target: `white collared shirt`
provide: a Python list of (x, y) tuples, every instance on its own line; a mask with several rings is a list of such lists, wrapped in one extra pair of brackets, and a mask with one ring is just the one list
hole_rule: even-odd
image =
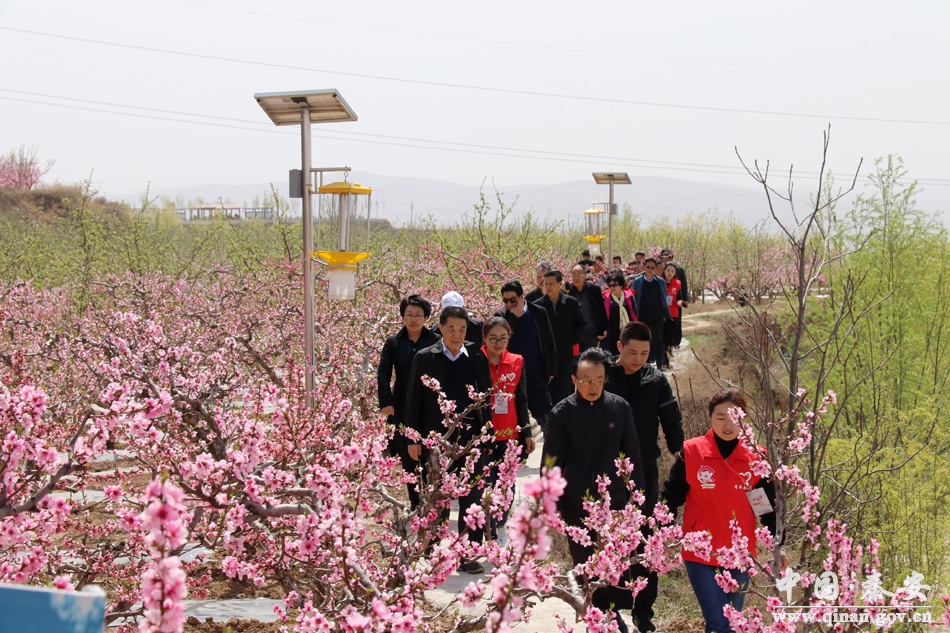
[(444, 340), (440, 343), (442, 343), (442, 350), (444, 354), (449, 360), (454, 361), (458, 360), (462, 355), (469, 356), (464, 342), (459, 352), (453, 355), (450, 351), (445, 344)]

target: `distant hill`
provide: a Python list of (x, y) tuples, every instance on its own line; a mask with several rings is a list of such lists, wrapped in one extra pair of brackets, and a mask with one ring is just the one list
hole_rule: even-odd
[[(77, 186), (56, 184), (48, 187), (39, 186), (31, 190), (0, 188), (0, 220), (51, 222), (68, 216), (71, 209), (78, 207), (83, 196), (83, 192)], [(131, 217), (126, 205), (108, 200), (104, 197), (98, 195), (85, 201), (85, 208), (101, 219), (125, 221)]]
[[(731, 213), (744, 224), (750, 225), (768, 216), (768, 210), (763, 193), (757, 188), (708, 183), (661, 177), (635, 177), (631, 185), (616, 185), (615, 200), (622, 209), (625, 203), (645, 219), (662, 216), (672, 219), (713, 209), (724, 215)], [(440, 224), (450, 225), (457, 221), (479, 201), (479, 187), (423, 178), (387, 176), (353, 171), (348, 179), (373, 187), (374, 208), (379, 217), (401, 227), (431, 214)], [(514, 185), (499, 188), (506, 203), (516, 202), (515, 211), (530, 211), (537, 216), (580, 223), (581, 212), (595, 202), (608, 200), (608, 186), (595, 184), (591, 179), (551, 185)], [(270, 195), (270, 183), (245, 185), (204, 185), (175, 188), (153, 188), (149, 195), (188, 200), (200, 197), (206, 201), (252, 202), (255, 197), (265, 198)], [(922, 209), (933, 212), (950, 207), (950, 187), (935, 187), (933, 191), (925, 191), (918, 197)], [(144, 192), (108, 196), (136, 203)], [(493, 183), (487, 181), (484, 190), (488, 201), (495, 207)], [(286, 196), (288, 182), (273, 182), (278, 192)], [(807, 193), (800, 200), (807, 200)]]

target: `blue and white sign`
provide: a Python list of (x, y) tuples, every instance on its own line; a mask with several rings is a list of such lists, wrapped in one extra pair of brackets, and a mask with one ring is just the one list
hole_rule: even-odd
[(61, 633), (102, 633), (104, 629), (105, 596), (101, 589), (93, 588), (89, 591), (76, 592), (36, 587), (0, 583), (0, 632)]

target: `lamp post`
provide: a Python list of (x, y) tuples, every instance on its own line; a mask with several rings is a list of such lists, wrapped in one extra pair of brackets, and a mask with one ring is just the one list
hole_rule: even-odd
[(608, 251), (607, 258), (608, 266), (612, 264), (613, 250), (613, 217), (616, 213), (614, 198), (614, 184), (632, 184), (630, 179), (627, 173), (615, 172), (593, 172), (594, 181), (598, 184), (609, 184), (608, 230)]
[[(302, 196), (304, 251), (303, 259), (304, 285), (304, 335), (306, 400), (309, 407), (314, 407), (313, 342), (313, 241), (311, 167), (311, 123), (357, 121), (357, 116), (335, 88), (322, 90), (272, 93), (258, 93), (253, 96), (271, 120), (278, 126), (301, 125), (301, 149), (302, 163), (300, 189)], [(291, 182), (291, 191), (295, 189), (296, 183)]]

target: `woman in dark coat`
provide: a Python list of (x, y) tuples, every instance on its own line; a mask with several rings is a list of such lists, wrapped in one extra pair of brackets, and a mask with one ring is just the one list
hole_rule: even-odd
[[(410, 370), (416, 353), (438, 342), (441, 336), (424, 327), (431, 313), (431, 306), (428, 301), (419, 295), (410, 295), (402, 299), (399, 307), (403, 325), (399, 332), (386, 340), (382, 350), (377, 372), (378, 394), (380, 413), (387, 416), (387, 422), (397, 427), (405, 426), (405, 412)], [(399, 456), (404, 470), (411, 473), (419, 464), (408, 455), (406, 438), (397, 428), (389, 442), (388, 449), (391, 456)], [(415, 484), (407, 484), (411, 507), (419, 504), (419, 497)], [(391, 383), (395, 369), (395, 384)]]

